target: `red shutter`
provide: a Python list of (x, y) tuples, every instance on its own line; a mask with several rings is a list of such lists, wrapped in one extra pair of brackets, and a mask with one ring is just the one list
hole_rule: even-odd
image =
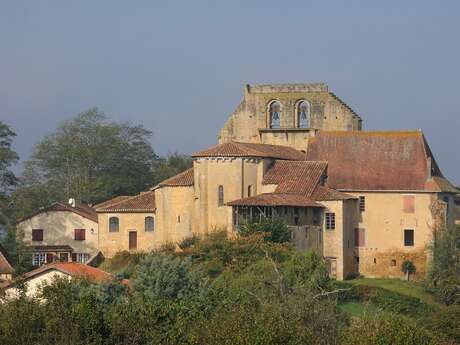
[(43, 229), (33, 229), (32, 232), (32, 241), (43, 241)]
[(403, 212), (406, 213), (414, 213), (415, 211), (415, 196), (411, 195), (405, 195), (407, 196), (403, 196)]
[(73, 253), (71, 254), (72, 262), (76, 262), (77, 260), (77, 254), (75, 253)]
[(85, 240), (85, 231), (86, 233), (85, 229), (75, 229), (74, 232), (74, 239), (77, 240), (81, 241)]

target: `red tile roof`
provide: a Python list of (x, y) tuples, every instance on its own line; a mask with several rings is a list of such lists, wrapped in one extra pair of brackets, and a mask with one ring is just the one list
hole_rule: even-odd
[(311, 197), (315, 200), (318, 201), (325, 201), (342, 200), (357, 199), (354, 196), (328, 188), (324, 186), (318, 185)]
[(119, 202), (132, 197), (133, 196), (116, 196), (116, 197), (94, 205), (93, 208), (96, 209), (106, 207), (108, 206)]
[(304, 160), (304, 153), (293, 148), (285, 146), (250, 143), (245, 143), (232, 141), (216, 145), (208, 149), (194, 153), (191, 157), (246, 157), (267, 158), (271, 158), (289, 160)]
[(47, 271), (54, 270), (67, 274), (75, 278), (79, 278), (91, 280), (97, 282), (101, 282), (108, 281), (113, 279), (113, 275), (99, 269), (83, 264), (72, 262), (65, 263), (54, 263), (42, 266), (38, 268), (24, 274), (21, 278), (26, 279), (30, 279)]
[(276, 184), (277, 186), (275, 193), (290, 194), (296, 194), (308, 196), (311, 196), (320, 181), (321, 176), (326, 175), (327, 163), (325, 162), (295, 161), (275, 161), (272, 167), (268, 170), (263, 179), (262, 184)]
[[(443, 176), (421, 131), (391, 132), (368, 132), (352, 131), (332, 132), (322, 131), (310, 140), (306, 156), (307, 160), (328, 161), (328, 177), (327, 184), (330, 188), (342, 190), (368, 190), (441, 191), (453, 192), (453, 187)], [(431, 178), (428, 173), (431, 160), (431, 175), (435, 177)]]
[(26, 217), (19, 220), (18, 223), (22, 222), (35, 216), (42, 213), (55, 211), (60, 212), (64, 211), (65, 212), (71, 212), (77, 214), (94, 222), (98, 222), (97, 214), (95, 210), (91, 207), (85, 204), (78, 202), (75, 203), (75, 207), (73, 207), (69, 204), (64, 202), (57, 202), (48, 207), (42, 209)]
[(4, 254), (4, 249), (3, 249), (0, 244), (0, 274), (12, 274), (14, 270), (13, 268), (8, 261), (6, 257), (6, 254)]
[(268, 193), (264, 193), (251, 197), (235, 200), (227, 203), (226, 205), (231, 206), (281, 206), (304, 207), (316, 207), (320, 208), (325, 207), (310, 198), (304, 195), (288, 194)]
[(163, 187), (167, 186), (171, 187), (192, 186), (194, 185), (194, 172), (193, 168), (190, 168), (176, 175), (161, 182), (156, 186), (151, 189), (152, 190), (153, 190), (159, 187)]
[(103, 213), (106, 212), (154, 212), (156, 208), (155, 203), (155, 195), (153, 191), (149, 191), (147, 192), (142, 192), (138, 195), (127, 198), (123, 198), (121, 201), (113, 203), (107, 204), (109, 205), (97, 208), (97, 212)]

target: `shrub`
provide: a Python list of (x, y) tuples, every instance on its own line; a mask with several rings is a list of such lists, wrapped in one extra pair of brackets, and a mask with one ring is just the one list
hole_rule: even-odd
[(158, 254), (152, 253), (142, 260), (137, 269), (133, 280), (133, 284), (135, 291), (152, 300), (160, 298), (175, 299), (181, 299), (199, 291), (202, 286), (202, 282), (203, 276), (200, 270), (192, 270), (192, 262), (190, 258), (183, 258), (167, 254)]
[(406, 280), (409, 280), (410, 275), (415, 273), (416, 272), (416, 268), (412, 261), (408, 260), (405, 260), (402, 265), (401, 270), (402, 268), (402, 272), (406, 274)]
[(454, 341), (456, 344), (460, 344), (460, 306), (453, 305), (448, 307), (439, 309), (434, 313), (428, 315), (430, 316), (423, 320), (429, 330), (430, 329), (434, 333), (435, 333), (441, 338)]
[(377, 313), (373, 315), (366, 314), (361, 318), (356, 318), (352, 319), (351, 325), (345, 329), (342, 335), (342, 345), (434, 345), (439, 344), (433, 334), (421, 327), (413, 320), (392, 314), (382, 313)]
[(183, 250), (190, 248), (198, 242), (199, 238), (195, 235), (192, 235), (194, 236), (187, 237), (178, 243), (178, 247)]
[(242, 236), (248, 236), (257, 233), (265, 233), (265, 239), (270, 242), (281, 243), (289, 242), (291, 238), (291, 232), (286, 224), (283, 219), (279, 218), (272, 219), (264, 217), (259, 221), (253, 220), (244, 225), (241, 226), (239, 231)]
[(317, 291), (318, 290), (323, 290), (326, 288), (329, 281), (328, 272), (324, 260), (318, 256), (315, 252), (311, 251), (304, 253), (298, 252), (294, 252), (288, 260), (284, 264), (283, 269), (286, 281), (291, 287), (303, 287)]

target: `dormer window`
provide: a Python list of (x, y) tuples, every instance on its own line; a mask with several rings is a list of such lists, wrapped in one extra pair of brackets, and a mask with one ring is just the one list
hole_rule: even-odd
[(270, 128), (280, 128), (281, 126), (281, 103), (278, 101), (274, 101), (270, 103), (269, 110), (269, 114)]
[(298, 103), (297, 109), (297, 113), (298, 127), (301, 128), (309, 128), (310, 126), (309, 120), (310, 114), (310, 106), (308, 102), (303, 100)]

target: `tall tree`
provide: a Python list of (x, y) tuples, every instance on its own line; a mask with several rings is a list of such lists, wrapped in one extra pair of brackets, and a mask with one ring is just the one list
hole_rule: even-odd
[(149, 141), (152, 132), (139, 125), (135, 126), (125, 123), (110, 122), (106, 116), (96, 108), (91, 108), (59, 126), (56, 131), (47, 136), (36, 145), (33, 155), (26, 163), (24, 175), (24, 183), (16, 197), (17, 202), (26, 204), (32, 200), (36, 201), (34, 205), (29, 205), (29, 208), (36, 208), (41, 203), (67, 199), (72, 197), (90, 203), (108, 199), (116, 195), (129, 195), (137, 193), (152, 185), (152, 167), (157, 157)]
[(8, 209), (10, 194), (13, 188), (17, 183), (17, 178), (10, 168), (17, 162), (19, 158), (16, 152), (12, 148), (12, 143), (13, 139), (16, 135), (7, 125), (0, 121), (0, 225), (6, 225), (8, 222)]

